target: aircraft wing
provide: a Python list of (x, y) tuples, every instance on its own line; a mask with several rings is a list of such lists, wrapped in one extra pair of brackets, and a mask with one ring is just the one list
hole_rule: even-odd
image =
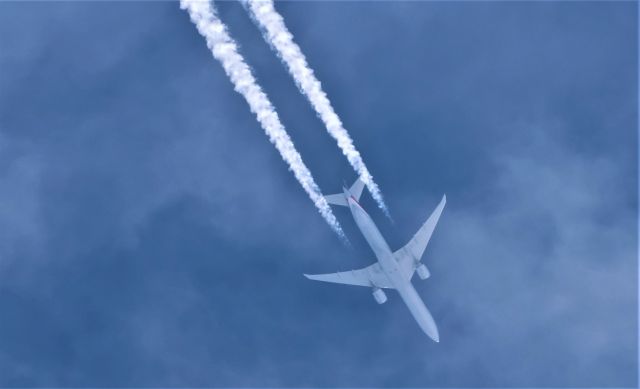
[(391, 288), (393, 287), (380, 266), (377, 262), (372, 265), (361, 269), (333, 273), (312, 275), (304, 274), (308, 279), (320, 281), (344, 284), (351, 285), (371, 287), (387, 288)]
[(407, 279), (411, 279), (412, 275), (419, 263), (430, 239), (444, 207), (446, 203), (446, 195), (444, 195), (441, 201), (431, 215), (414, 236), (405, 246), (393, 253), (398, 262), (402, 272)]

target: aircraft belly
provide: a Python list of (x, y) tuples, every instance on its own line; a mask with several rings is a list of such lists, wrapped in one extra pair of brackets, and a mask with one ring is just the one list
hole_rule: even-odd
[(355, 221), (364, 237), (374, 252), (378, 259), (388, 257), (394, 257), (386, 242), (370, 217), (360, 208), (356, 205), (352, 205), (351, 210)]
[(435, 341), (439, 343), (439, 335), (437, 327), (433, 318), (429, 311), (413, 286), (410, 282), (406, 282), (403, 286), (396, 288), (422, 330), (431, 338)]
[(372, 220), (364, 210), (354, 202), (350, 202), (350, 207), (355, 221), (362, 233), (374, 252), (381, 266), (389, 279), (397, 290), (422, 330), (431, 338), (435, 341), (439, 343), (439, 336), (437, 327), (432, 316), (411, 283), (402, 277), (398, 264), (386, 242)]
[[(348, 206), (357, 225), (379, 262), (362, 269), (331, 274), (311, 275), (304, 275), (308, 278), (321, 281), (373, 287), (377, 294), (379, 288), (391, 288), (396, 289), (421, 329), (435, 342), (439, 342), (439, 335), (437, 326), (432, 316), (410, 281), (415, 270), (415, 261), (420, 259), (429, 241), (446, 201), (445, 195), (436, 209), (409, 242), (394, 254), (371, 218), (358, 202), (364, 184), (356, 182), (351, 189), (343, 188), (342, 196), (336, 194), (327, 196), (328, 201), (332, 204)], [(384, 302), (379, 299), (376, 294), (376, 299), (379, 303)]]
[(400, 285), (405, 282), (401, 274), (399, 266), (393, 255), (391, 250), (369, 215), (356, 204), (352, 204), (351, 209), (354, 219), (365, 239), (368, 243), (385, 273), (387, 277), (393, 285)]

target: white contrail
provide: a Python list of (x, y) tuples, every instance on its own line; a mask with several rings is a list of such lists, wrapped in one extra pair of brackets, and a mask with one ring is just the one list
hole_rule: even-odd
[(226, 73), (234, 85), (234, 89), (243, 96), (271, 141), (275, 146), (297, 179), (316, 206), (321, 214), (334, 231), (344, 240), (347, 240), (340, 225), (327, 202), (295, 147), (279, 118), (272, 104), (266, 95), (258, 85), (249, 67), (238, 52), (237, 46), (216, 14), (212, 4), (208, 1), (198, 0), (180, 0), (180, 9), (186, 9), (201, 35), (206, 39), (207, 45), (213, 55), (222, 65)]
[(299, 46), (293, 40), (293, 36), (288, 30), (281, 15), (276, 11), (272, 0), (243, 0), (243, 5), (247, 5), (253, 19), (261, 30), (265, 39), (276, 52), (279, 57), (286, 65), (300, 91), (306, 96), (318, 115), (325, 125), (329, 133), (337, 142), (339, 147), (368, 189), (381, 210), (389, 217), (388, 209), (385, 204), (380, 190), (364, 163), (360, 154), (355, 148), (352, 140), (332, 106), (319, 81), (314, 74)]

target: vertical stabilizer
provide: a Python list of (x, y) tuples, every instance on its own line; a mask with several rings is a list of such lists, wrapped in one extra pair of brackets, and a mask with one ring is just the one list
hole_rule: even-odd
[(352, 185), (349, 189), (343, 188), (344, 189), (342, 193), (328, 195), (324, 196), (328, 203), (333, 205), (348, 206), (347, 196), (353, 196), (358, 202), (360, 198), (364, 187), (364, 183), (358, 178)]

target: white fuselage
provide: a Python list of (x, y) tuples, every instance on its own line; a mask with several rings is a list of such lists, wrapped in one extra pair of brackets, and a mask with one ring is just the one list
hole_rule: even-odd
[(351, 195), (345, 189), (345, 194), (350, 209), (355, 221), (363, 235), (375, 254), (380, 265), (390, 282), (398, 292), (423, 331), (436, 342), (440, 341), (437, 327), (432, 316), (409, 280), (405, 279), (400, 269), (399, 265), (387, 243), (371, 218), (367, 213)]

